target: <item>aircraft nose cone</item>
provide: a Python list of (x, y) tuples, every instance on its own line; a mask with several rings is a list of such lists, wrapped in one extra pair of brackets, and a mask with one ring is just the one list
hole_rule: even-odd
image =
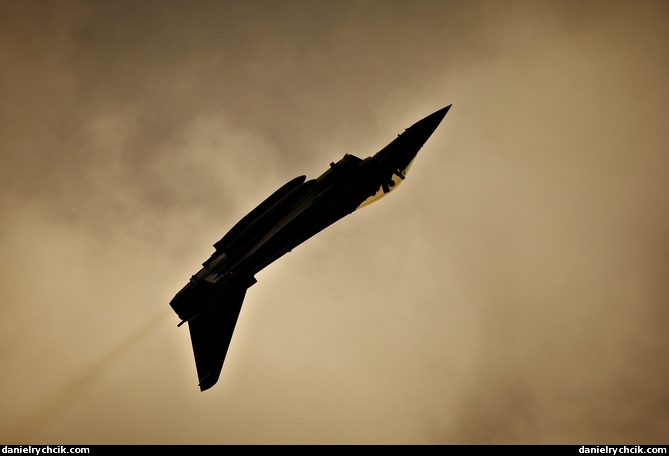
[(427, 117), (437, 116), (439, 120), (436, 122), (439, 123), (443, 119), (450, 109), (452, 105), (449, 105)]
[(407, 131), (412, 133), (422, 144), (429, 138), (439, 125), (451, 107), (453, 105), (449, 105), (431, 114), (420, 120), (410, 127)]
[(451, 107), (453, 105), (449, 105), (431, 114), (417, 122), (413, 127), (420, 127), (421, 130), (429, 130), (431, 134), (439, 125)]

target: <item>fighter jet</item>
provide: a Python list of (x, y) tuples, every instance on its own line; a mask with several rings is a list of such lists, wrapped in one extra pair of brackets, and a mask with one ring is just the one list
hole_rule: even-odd
[(217, 384), (247, 289), (257, 282), (254, 275), (305, 241), (342, 218), (390, 193), (404, 180), (418, 152), (439, 125), (451, 106), (449, 105), (415, 123), (373, 156), (362, 159), (348, 153), (316, 179), (307, 180), (305, 175), (294, 178), (281, 187), (239, 221), (214, 245), (215, 251), (200, 269), (169, 303), (181, 320), (178, 326), (188, 323), (194, 355), (200, 390), (204, 391)]

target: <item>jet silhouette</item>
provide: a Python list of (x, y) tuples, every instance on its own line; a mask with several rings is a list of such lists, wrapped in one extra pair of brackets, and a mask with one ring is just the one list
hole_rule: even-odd
[(373, 156), (363, 159), (347, 154), (316, 179), (307, 180), (305, 175), (294, 178), (281, 187), (239, 221), (214, 245), (215, 251), (203, 266), (169, 303), (181, 320), (178, 326), (188, 323), (194, 354), (200, 390), (204, 391), (212, 387), (218, 381), (247, 289), (256, 283), (255, 274), (322, 230), (344, 217), (390, 193), (404, 180), (418, 152), (439, 125), (451, 106), (451, 104), (418, 121)]

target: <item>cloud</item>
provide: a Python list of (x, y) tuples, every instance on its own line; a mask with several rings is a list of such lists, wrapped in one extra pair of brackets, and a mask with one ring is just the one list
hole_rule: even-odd
[[(661, 2), (628, 3), (498, 2), (335, 2), (154, 2), (45, 4), (26, 2), (0, 5), (0, 59), (7, 70), (0, 75), (0, 218), (0, 297), (1, 429), (14, 429), (11, 442), (143, 443), (662, 443), (667, 425), (667, 268), (667, 115), (666, 6)], [(261, 272), (245, 303), (220, 385), (205, 394), (198, 393), (189, 339), (167, 305), (227, 229), (275, 189), (299, 174), (315, 177), (345, 153), (370, 156), (414, 121), (452, 102), (453, 109), (422, 151), (405, 184), (390, 197), (344, 219)]]

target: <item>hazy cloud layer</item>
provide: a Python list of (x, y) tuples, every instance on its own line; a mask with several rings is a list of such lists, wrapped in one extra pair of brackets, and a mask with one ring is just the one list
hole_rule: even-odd
[[(0, 350), (0, 435), (5, 443), (666, 443), (669, 426), (669, 183), (669, 60), (669, 10), (665, 2), (225, 1), (1, 2), (0, 9)], [(199, 394), (189, 336), (167, 304), (232, 225), (272, 191), (299, 174), (315, 177), (345, 153), (369, 157), (416, 120), (451, 103), (454, 107), (421, 152), (405, 184), (389, 198), (347, 217), (258, 274), (258, 284), (249, 290), (219, 385)]]

